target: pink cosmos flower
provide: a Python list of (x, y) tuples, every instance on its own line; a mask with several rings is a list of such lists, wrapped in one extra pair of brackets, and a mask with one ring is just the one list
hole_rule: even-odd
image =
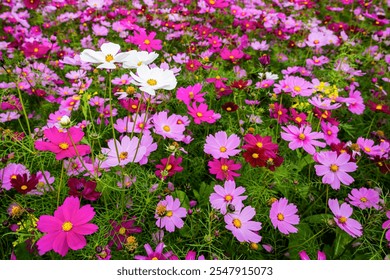
[(227, 214), (223, 217), (226, 224), (226, 229), (230, 230), (235, 237), (236, 237), (239, 242), (252, 242), (257, 243), (261, 241), (262, 237), (257, 233), (255, 233), (261, 229), (261, 222), (250, 221), (256, 214), (255, 210), (252, 206), (248, 206), (241, 209), (237, 209), (237, 212)]
[(359, 137), (356, 142), (359, 146), (362, 151), (368, 155), (371, 156), (375, 157), (376, 156), (380, 156), (381, 154), (381, 150), (379, 146), (377, 145), (373, 145), (375, 144), (373, 140), (364, 138), (363, 137)]
[(189, 86), (185, 88), (181, 87), (177, 90), (176, 97), (177, 99), (182, 100), (184, 104), (188, 105), (192, 102), (203, 102), (206, 100), (202, 97), (206, 94), (204, 93), (200, 93), (200, 92), (202, 88), (202, 84), (198, 83), (193, 86)]
[(289, 117), (287, 113), (288, 111), (287, 109), (282, 106), (284, 105), (275, 102), (273, 105), (273, 109), (270, 110), (270, 116), (278, 121), (279, 124), (286, 123), (289, 121)]
[(215, 136), (211, 135), (211, 134), (207, 136), (205, 145), (204, 146), (204, 152), (211, 155), (216, 159), (223, 158), (227, 158), (237, 155), (240, 151), (239, 149), (235, 149), (240, 145), (240, 138), (235, 134), (233, 134), (228, 137), (226, 131), (220, 131), (215, 134)]
[[(299, 255), (302, 261), (303, 260), (310, 260), (310, 258), (306, 252), (307, 251), (301, 251), (300, 250)], [(320, 260), (326, 260), (326, 256), (324, 252), (320, 251), (318, 251), (317, 255), (317, 259)]]
[(230, 51), (229, 49), (225, 48), (220, 53), (222, 59), (226, 60), (230, 60), (231, 62), (235, 63), (244, 56), (244, 53), (239, 49), (234, 49)]
[(385, 238), (390, 242), (390, 211), (387, 211), (386, 214), (387, 218), (389, 218), (389, 220), (385, 221), (382, 225), (382, 229), (387, 230)]
[(175, 173), (183, 171), (183, 167), (180, 166), (181, 163), (183, 158), (178, 156), (177, 160), (174, 156), (168, 156), (170, 157), (161, 159), (161, 164), (157, 164), (156, 166), (157, 170), (156, 169), (155, 174), (158, 178), (162, 179), (166, 179), (166, 177), (170, 177), (174, 175)]
[(135, 255), (134, 259), (137, 260), (166, 260), (170, 259), (173, 255), (173, 252), (171, 251), (164, 253), (163, 252), (165, 244), (161, 242), (156, 247), (155, 252), (149, 244), (145, 244), (144, 247), (147, 254), (147, 256), (137, 255)]
[(244, 204), (241, 202), (247, 198), (247, 196), (240, 196), (245, 192), (245, 188), (241, 187), (236, 188), (236, 185), (234, 181), (227, 181), (224, 183), (224, 187), (217, 185), (214, 186), (214, 190), (215, 192), (211, 194), (209, 199), (211, 204), (213, 208), (219, 210), (224, 216), (232, 206), (233, 211), (236, 209), (240, 209), (244, 207)]
[(281, 198), (273, 203), (270, 210), (270, 218), (274, 228), (277, 228), (280, 232), (285, 234), (294, 233), (298, 232), (298, 229), (292, 225), (299, 224), (300, 219), (296, 212), (298, 211), (297, 207), (293, 204), (288, 202), (287, 198)]
[(334, 215), (334, 220), (339, 227), (344, 231), (354, 238), (362, 236), (363, 233), (361, 224), (357, 221), (349, 217), (352, 215), (353, 211), (352, 207), (347, 203), (343, 203), (340, 207), (338, 200), (336, 199), (329, 199), (328, 201), (328, 205)]
[(188, 112), (188, 114), (192, 116), (194, 119), (194, 123), (199, 124), (203, 122), (211, 123), (215, 123), (217, 120), (221, 118), (221, 115), (216, 113), (212, 110), (208, 110), (208, 108), (207, 104), (203, 103), (199, 104), (199, 106), (197, 106), (195, 102), (190, 106), (187, 106)]
[(349, 93), (349, 97), (345, 98), (340, 97), (336, 100), (340, 102), (345, 102), (349, 111), (355, 114), (360, 115), (364, 113), (365, 107), (364, 101), (361, 95), (361, 92), (356, 90), (354, 85), (351, 85)]
[(310, 126), (304, 125), (298, 128), (298, 127), (291, 125), (286, 126), (281, 128), (286, 132), (282, 132), (281, 135), (282, 139), (290, 142), (288, 147), (292, 150), (299, 148), (303, 148), (307, 152), (312, 155), (316, 152), (314, 145), (323, 148), (327, 145), (324, 143), (314, 139), (323, 139), (324, 137), (323, 133), (317, 132), (311, 132), (312, 130)]
[(0, 170), (0, 179), (1, 187), (5, 189), (6, 190), (10, 190), (12, 187), (11, 180), (17, 178), (17, 175), (27, 174), (27, 176), (30, 176), (30, 173), (28, 169), (23, 165), (22, 164), (10, 163), (5, 168), (1, 169)]
[(177, 141), (181, 141), (184, 137), (183, 133), (185, 129), (185, 125), (178, 123), (178, 116), (176, 115), (172, 115), (168, 117), (168, 115), (166, 111), (161, 111), (163, 112), (156, 113), (152, 118), (152, 119), (154, 123), (154, 132), (164, 137), (165, 140), (165, 138), (169, 138), (173, 139)]
[(222, 180), (234, 180), (234, 177), (237, 177), (241, 175), (233, 171), (238, 170), (243, 166), (239, 163), (235, 163), (233, 162), (235, 161), (224, 158), (219, 158), (221, 159), (212, 159), (214, 160), (208, 162), (209, 170), (210, 174), (215, 174), (217, 179)]
[(158, 39), (155, 39), (156, 33), (157, 32), (152, 32), (148, 35), (145, 31), (141, 30), (134, 32), (134, 36), (130, 38), (131, 42), (138, 46), (142, 51), (148, 51), (149, 53), (155, 50), (161, 50), (162, 48), (162, 41)]
[(315, 96), (309, 99), (308, 100), (309, 103), (318, 108), (325, 110), (332, 110), (341, 107), (341, 105), (340, 103), (330, 104), (332, 103), (332, 99), (327, 99), (329, 98), (323, 99), (321, 97)]
[(290, 92), (292, 97), (294, 97), (298, 95), (303, 96), (310, 96), (314, 92), (314, 88), (313, 84), (300, 77), (293, 76), (289, 76), (283, 81), (285, 82), (285, 86), (284, 91), (286, 92)]
[(98, 230), (98, 226), (94, 224), (88, 223), (95, 215), (94, 209), (89, 205), (85, 205), (80, 208), (80, 202), (78, 198), (74, 197), (67, 197), (62, 205), (58, 207), (54, 214), (54, 216), (44, 215), (39, 218), (37, 225), (38, 230), (46, 234), (38, 240), (37, 245), (39, 254), (42, 255), (51, 250), (53, 250), (62, 256), (65, 256), (68, 252), (69, 248), (73, 250), (78, 250), (84, 248), (86, 245), (86, 240), (84, 236), (92, 234)]
[(350, 185), (355, 180), (346, 172), (352, 172), (356, 170), (357, 166), (355, 162), (349, 162), (351, 157), (348, 153), (343, 153), (338, 156), (336, 151), (324, 151), (317, 154), (316, 153), (315, 160), (322, 165), (315, 165), (316, 172), (317, 176), (323, 176), (322, 181), (325, 184), (330, 184), (333, 189), (338, 190), (340, 187), (340, 182), (346, 185)]
[(359, 189), (355, 188), (351, 190), (350, 194), (348, 194), (349, 203), (354, 206), (361, 208), (359, 209), (364, 209), (373, 207), (378, 210), (380, 207), (378, 204), (380, 200), (379, 194), (377, 190), (372, 189), (368, 189), (363, 187)]
[(130, 138), (127, 135), (122, 138), (121, 143), (117, 140), (112, 139), (108, 141), (108, 148), (102, 148), (102, 153), (107, 155), (107, 157), (101, 164), (100, 168), (107, 168), (117, 166), (124, 166), (131, 162), (138, 162), (142, 159), (146, 152), (146, 147), (140, 145), (138, 137), (134, 137)]
[(181, 219), (186, 217), (187, 211), (184, 207), (180, 207), (180, 201), (177, 197), (176, 199), (169, 195), (164, 198), (166, 199), (160, 201), (157, 205), (155, 213), (155, 218), (157, 219), (156, 223), (157, 227), (161, 228), (165, 228), (169, 232), (174, 232), (176, 228), (182, 228), (185, 222)]
[(328, 145), (341, 143), (339, 142), (341, 141), (337, 138), (337, 134), (339, 130), (340, 129), (336, 126), (333, 126), (329, 123), (322, 121), (321, 124), (321, 128), (323, 132), (324, 138), (326, 142)]
[(61, 132), (55, 127), (44, 130), (44, 135), (48, 141), (35, 141), (34, 145), (37, 150), (44, 151), (50, 151), (56, 154), (56, 159), (61, 160), (65, 158), (69, 158), (78, 156), (82, 156), (86, 155), (90, 153), (90, 145), (77, 145), (77, 143), (81, 141), (85, 133), (79, 128), (73, 127), (69, 128), (67, 132)]

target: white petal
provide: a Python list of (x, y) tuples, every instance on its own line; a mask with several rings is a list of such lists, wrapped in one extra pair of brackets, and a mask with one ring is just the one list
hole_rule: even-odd
[(101, 49), (104, 54), (105, 55), (106, 55), (110, 54), (114, 56), (115, 55), (119, 52), (120, 48), (120, 45), (113, 43), (110, 42), (102, 44)]
[(105, 61), (105, 57), (103, 53), (101, 52), (97, 52), (93, 50), (89, 49), (85, 49), (80, 55), (80, 60), (85, 62), (96, 63), (100, 63), (104, 61)]

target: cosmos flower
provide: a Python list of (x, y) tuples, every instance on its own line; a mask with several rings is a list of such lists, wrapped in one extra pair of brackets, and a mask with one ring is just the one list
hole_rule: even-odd
[(296, 212), (298, 211), (297, 207), (293, 204), (288, 202), (287, 198), (282, 198), (272, 203), (270, 211), (270, 218), (274, 228), (277, 228), (281, 233), (286, 234), (294, 233), (298, 232), (298, 229), (292, 225), (299, 224), (300, 219)]
[(290, 142), (289, 147), (292, 151), (298, 148), (302, 148), (309, 154), (313, 155), (316, 151), (314, 146), (318, 146), (323, 148), (327, 145), (324, 143), (314, 139), (323, 139), (323, 133), (317, 132), (313, 132), (310, 126), (304, 125), (298, 128), (298, 127), (291, 125), (286, 126), (288, 127), (282, 127), (283, 131), (281, 134), (282, 139)]
[(382, 229), (387, 230), (385, 235), (386, 239), (390, 242), (390, 211), (388, 211), (387, 210), (386, 215), (389, 220), (385, 221), (382, 225)]
[(164, 158), (160, 160), (161, 164), (157, 164), (156, 166), (157, 170), (156, 169), (155, 174), (158, 178), (163, 179), (167, 178), (165, 177), (170, 177), (174, 175), (175, 173), (183, 171), (183, 167), (180, 166), (181, 163), (183, 158), (178, 156), (177, 160), (174, 156), (170, 155), (168, 158)]
[[(308, 255), (306, 251), (301, 251), (298, 253), (302, 261), (303, 260), (310, 260), (310, 257)], [(320, 260), (326, 260), (326, 256), (324, 252), (320, 251), (318, 251), (317, 255), (317, 259)]]
[(95, 51), (91, 49), (86, 49), (81, 52), (80, 57), (81, 61), (85, 62), (94, 63), (101, 63), (96, 68), (103, 69), (116, 69), (115, 62), (122, 62), (127, 55), (126, 53), (118, 53), (120, 50), (120, 45), (114, 43), (108, 42), (109, 43), (104, 43), (100, 46), (101, 51)]
[(162, 242), (157, 245), (155, 250), (153, 250), (151, 246), (148, 244), (143, 245), (147, 255), (148, 256), (136, 255), (135, 255), (134, 259), (137, 260), (167, 260), (174, 256), (172, 251), (171, 251), (164, 253), (163, 254), (164, 246), (166, 246)]
[(51, 250), (55, 251), (62, 256), (65, 256), (68, 252), (69, 248), (73, 250), (80, 250), (86, 246), (86, 240), (84, 236), (92, 234), (98, 230), (98, 226), (89, 222), (95, 215), (94, 209), (89, 205), (85, 205), (80, 208), (80, 202), (78, 198), (74, 197), (67, 197), (62, 205), (58, 207), (53, 216), (46, 215), (40, 216), (37, 225), (38, 230), (46, 234), (36, 242), (40, 256)]
[(328, 201), (328, 205), (334, 215), (334, 220), (339, 227), (344, 231), (348, 233), (351, 236), (355, 238), (363, 235), (362, 227), (360, 223), (357, 221), (349, 217), (352, 215), (353, 211), (352, 207), (347, 203), (342, 203), (341, 207), (337, 199), (329, 199)]
[(160, 89), (171, 90), (175, 88), (177, 84), (177, 81), (173, 71), (171, 70), (164, 70), (160, 68), (156, 67), (150, 69), (147, 65), (141, 64), (136, 70), (137, 74), (129, 72), (133, 79), (131, 82), (136, 85), (140, 87), (140, 90), (154, 96), (156, 95), (156, 90)]
[(247, 198), (247, 196), (240, 196), (245, 192), (245, 188), (241, 187), (241, 186), (236, 188), (236, 185), (234, 181), (225, 181), (224, 186), (216, 185), (214, 187), (215, 192), (210, 195), (209, 199), (212, 207), (220, 211), (224, 216), (232, 206), (233, 211), (236, 209), (240, 209), (244, 207), (244, 204), (241, 202)]
[(16, 175), (16, 178), (12, 178), (11, 180), (11, 184), (14, 189), (19, 193), (22, 194), (26, 194), (33, 190), (34, 189), (36, 189), (36, 185), (38, 184), (38, 180), (35, 174), (33, 174), (30, 176), (26, 173), (25, 173), (21, 175), (20, 174)]
[(169, 232), (174, 232), (176, 227), (177, 228), (181, 229), (184, 225), (184, 221), (181, 219), (186, 217), (187, 211), (184, 207), (180, 207), (180, 200), (177, 198), (174, 199), (172, 196), (169, 195), (165, 197), (165, 199), (160, 201), (157, 205), (155, 213), (156, 223), (157, 227), (161, 228), (165, 228)]
[(233, 134), (228, 137), (226, 131), (220, 131), (215, 134), (215, 136), (210, 134), (206, 138), (206, 142), (204, 146), (204, 152), (211, 155), (216, 159), (223, 158), (228, 158), (237, 154), (241, 151), (238, 149), (236, 149), (240, 143), (240, 138), (235, 134)]
[(380, 202), (380, 197), (378, 191), (377, 191), (373, 189), (368, 189), (363, 187), (359, 189), (354, 188), (351, 191), (348, 195), (349, 203), (354, 206), (359, 207), (357, 208), (364, 209), (374, 207), (375, 209), (379, 209), (381, 207), (377, 204)]
[(122, 250), (122, 249), (125, 244), (128, 237), (134, 235), (132, 234), (140, 233), (142, 232), (142, 228), (134, 225), (136, 217), (128, 218), (127, 215), (124, 215), (121, 220), (120, 222), (115, 222), (117, 221), (111, 220), (109, 221), (112, 228), (109, 235), (113, 238), (111, 242), (109, 243), (112, 243), (116, 245), (118, 250)]
[(214, 160), (208, 162), (209, 170), (210, 173), (216, 175), (216, 178), (220, 180), (234, 180), (234, 177), (237, 177), (241, 175), (233, 171), (239, 170), (243, 166), (239, 163), (236, 163), (232, 160), (224, 158), (219, 158), (221, 159), (212, 159)]
[(235, 237), (236, 237), (239, 242), (252, 242), (257, 243), (261, 241), (262, 237), (257, 233), (261, 228), (261, 222), (251, 221), (256, 214), (255, 210), (252, 206), (248, 206), (242, 209), (238, 209), (233, 213), (229, 213), (224, 216), (224, 220), (226, 224), (226, 229), (230, 230)]
[(135, 69), (142, 65), (148, 65), (152, 63), (158, 56), (158, 54), (154, 52), (140, 51), (132, 50), (128, 52), (126, 57), (122, 59), (123, 63), (123, 68), (126, 68)]
[(339, 155), (334, 151), (324, 151), (316, 154), (315, 160), (322, 165), (314, 165), (316, 172), (317, 176), (323, 176), (322, 181), (325, 184), (330, 184), (333, 189), (338, 190), (340, 187), (340, 182), (346, 185), (350, 185), (355, 180), (346, 172), (352, 172), (356, 170), (357, 166), (355, 162), (350, 162), (351, 156), (347, 153), (343, 153)]
[(182, 141), (184, 137), (185, 126), (184, 124), (179, 122), (179, 118), (180, 116), (174, 114), (168, 117), (168, 113), (165, 111), (161, 111), (163, 112), (156, 113), (152, 118), (154, 125), (154, 132), (159, 135), (163, 136), (163, 139), (168, 138), (172, 139), (176, 141)]

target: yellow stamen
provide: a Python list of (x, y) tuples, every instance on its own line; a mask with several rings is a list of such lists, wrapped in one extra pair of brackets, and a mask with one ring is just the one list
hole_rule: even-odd
[(59, 146), (62, 150), (65, 150), (69, 148), (69, 145), (66, 143), (60, 143)]
[(233, 225), (237, 228), (241, 228), (242, 225), (240, 220), (238, 219), (234, 219), (233, 221)]
[(230, 195), (226, 195), (225, 197), (225, 201), (229, 202), (232, 201), (233, 197)]
[(150, 86), (155, 86), (157, 83), (158, 82), (154, 79), (148, 79), (147, 82)]
[(224, 165), (221, 166), (221, 170), (223, 171), (227, 171), (228, 170), (228, 166), (224, 164)]
[(282, 213), (278, 213), (277, 218), (279, 221), (283, 221), (284, 219), (284, 215)]
[(163, 128), (164, 131), (166, 132), (170, 132), (171, 129), (170, 128), (168, 125), (165, 125)]
[(221, 148), (220, 146), (220, 152), (226, 152), (227, 151), (226, 147), (222, 146)]
[(259, 154), (255, 153), (253, 153), (252, 156), (252, 158), (256, 158), (255, 159), (259, 158)]
[(337, 172), (339, 169), (339, 167), (337, 165), (333, 164), (330, 166), (330, 170), (333, 172)]
[(107, 62), (111, 62), (113, 59), (114, 61), (114, 59), (113, 55), (109, 54), (105, 56), (106, 63)]
[(304, 140), (306, 138), (304, 134), (302, 133), (300, 133), (299, 136), (298, 136), (300, 140)]
[(121, 227), (118, 232), (120, 235), (124, 235), (126, 231), (127, 230), (123, 227)]
[(347, 218), (342, 216), (343, 217), (341, 217), (337, 220), (341, 223), (345, 223), (347, 220)]
[(26, 190), (28, 187), (25, 185), (23, 185), (19, 188), (21, 188), (21, 190)]
[(256, 145), (258, 148), (262, 148), (263, 147), (263, 143), (261, 142), (257, 142)]
[(124, 160), (127, 159), (128, 155), (128, 152), (121, 152), (119, 156), (120, 160)]
[(73, 227), (73, 224), (71, 222), (67, 221), (68, 222), (64, 222), (62, 226), (62, 230), (66, 232), (70, 231)]

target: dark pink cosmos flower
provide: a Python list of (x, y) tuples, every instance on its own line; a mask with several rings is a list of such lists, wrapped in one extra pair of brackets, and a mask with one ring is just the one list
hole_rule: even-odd
[(187, 105), (188, 113), (188, 114), (192, 116), (194, 120), (194, 123), (199, 124), (203, 122), (211, 123), (215, 123), (221, 117), (220, 114), (215, 113), (213, 110), (208, 110), (208, 105), (204, 103), (197, 105), (195, 101), (191, 106)]
[(151, 32), (149, 35), (144, 31), (141, 30), (137, 32), (134, 32), (134, 36), (130, 38), (132, 42), (133, 43), (139, 47), (141, 51), (148, 51), (149, 53), (155, 50), (161, 50), (162, 48), (162, 41), (158, 39), (155, 39), (156, 33), (157, 32)]
[(182, 161), (182, 157), (178, 157), (177, 159), (173, 156), (168, 156), (170, 157), (161, 159), (161, 164), (157, 164), (156, 166), (157, 170), (155, 171), (155, 175), (161, 179), (166, 179), (166, 177), (170, 177), (174, 175), (175, 173), (183, 171), (183, 167), (179, 166), (180, 165)]
[(92, 234), (98, 230), (98, 226), (89, 222), (95, 215), (94, 209), (89, 205), (85, 205), (80, 208), (80, 202), (78, 198), (74, 197), (67, 197), (62, 205), (58, 207), (54, 214), (54, 216), (44, 215), (39, 218), (37, 225), (38, 230), (46, 234), (38, 240), (37, 245), (39, 254), (42, 255), (51, 250), (53, 250), (62, 256), (65, 256), (68, 252), (69, 248), (73, 250), (78, 250), (84, 248), (86, 245), (86, 240), (84, 235)]
[(387, 218), (389, 218), (389, 220), (385, 221), (382, 225), (382, 229), (387, 230), (386, 234), (386, 238), (390, 243), (390, 211), (387, 211), (386, 214)]
[(23, 2), (26, 7), (26, 8), (31, 9), (37, 9), (41, 1), (39, 0), (23, 0)]
[(173, 257), (173, 252), (171, 251), (164, 253), (163, 252), (165, 244), (161, 242), (156, 247), (155, 252), (149, 244), (145, 244), (144, 247), (147, 254), (147, 256), (137, 255), (133, 258), (136, 260), (167, 260), (172, 258)]
[[(310, 260), (310, 258), (307, 253), (306, 251), (301, 251), (300, 250), (299, 255), (302, 261), (303, 260)], [(317, 259), (320, 260), (326, 260), (326, 256), (324, 252), (320, 251), (318, 251), (317, 255)]]
[(35, 141), (35, 149), (42, 151), (50, 151), (56, 154), (56, 159), (61, 160), (65, 158), (69, 158), (78, 156), (82, 156), (86, 155), (90, 153), (90, 145), (77, 145), (78, 142), (80, 142), (84, 135), (84, 132), (79, 128), (73, 127), (69, 128), (67, 132), (61, 132), (55, 127), (44, 130), (44, 135), (48, 141)]
[(220, 180), (234, 180), (234, 177), (237, 177), (241, 175), (233, 171), (239, 170), (243, 166), (239, 163), (236, 163), (232, 160), (224, 158), (219, 158), (221, 159), (212, 159), (214, 160), (208, 162), (209, 170), (210, 173), (216, 175), (216, 178)]
[(363, 235), (362, 226), (359, 222), (349, 217), (352, 215), (353, 211), (352, 207), (347, 203), (342, 203), (341, 207), (337, 199), (329, 199), (328, 201), (328, 205), (334, 215), (334, 220), (339, 227), (344, 231), (348, 233), (351, 236), (355, 238)]
[(74, 177), (68, 179), (69, 193), (69, 195), (78, 197), (86, 199), (86, 200), (95, 201), (100, 197), (101, 193), (95, 190), (97, 185), (96, 182), (92, 181), (88, 181), (83, 178), (79, 179)]
[(135, 217), (128, 219), (127, 215), (123, 215), (121, 222), (119, 223), (113, 220), (110, 220), (110, 223), (113, 228), (110, 232), (110, 236), (114, 237), (113, 238), (113, 240), (109, 243), (114, 243), (117, 247), (118, 250), (122, 250), (123, 246), (126, 242), (126, 239), (131, 235), (142, 232), (142, 228), (138, 226), (134, 226), (135, 221)]
[(226, 60), (230, 60), (231, 62), (235, 63), (244, 56), (244, 53), (239, 49), (234, 49), (230, 51), (229, 49), (225, 48), (220, 53), (222, 59)]
[(50, 49), (50, 47), (44, 44), (37, 41), (33, 41), (35, 42), (27, 42), (23, 44), (22, 48), (23, 54), (24, 52), (25, 57), (31, 57), (33, 56), (37, 58), (40, 58), (47, 54), (47, 53)]

